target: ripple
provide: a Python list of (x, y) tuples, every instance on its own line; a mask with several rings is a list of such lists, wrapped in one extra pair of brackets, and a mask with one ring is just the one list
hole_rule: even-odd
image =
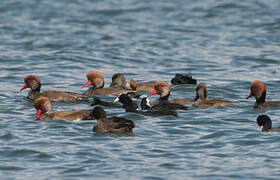
[[(275, 127), (279, 125), (279, 108), (253, 109), (254, 99), (246, 100), (249, 90), (250, 82), (257, 79), (264, 81), (267, 86), (267, 100), (277, 100), (280, 68), (279, 67), (279, 3), (275, 1), (262, 2), (240, 1), (232, 1), (222, 2), (214, 0), (204, 2), (175, 0), (171, 2), (161, 1), (147, 1), (125, 0), (119, 2), (111, 1), (41, 1), (31, 0), (27, 2), (3, 1), (0, 6), (0, 14), (2, 18), (0, 25), (0, 62), (1, 66), (0, 91), (0, 127), (1, 131), (0, 140), (2, 144), (1, 155), (2, 163), (0, 169), (7, 173), (2, 175), (11, 179), (22, 179), (21, 173), (31, 178), (33, 174), (38, 174), (47, 179), (54, 178), (77, 179), (94, 177), (96, 179), (127, 179), (131, 177), (138, 179), (186, 179), (195, 178), (204, 179), (208, 178), (215, 179), (277, 179), (279, 166), (279, 133), (266, 133), (257, 131), (255, 127), (258, 114), (266, 114), (270, 116)], [(136, 125), (132, 134), (121, 135), (109, 134), (96, 134), (91, 131), (95, 121), (74, 122), (56, 121), (44, 122), (32, 120), (35, 112), (32, 101), (26, 99), (27, 91), (18, 93), (23, 84), (23, 77), (28, 74), (35, 74), (41, 78), (43, 91), (51, 89), (81, 93), (86, 91), (80, 87), (86, 79), (86, 72), (98, 71), (104, 74), (106, 88), (110, 84), (112, 75), (117, 72), (123, 72), (127, 80), (132, 78), (138, 81), (170, 81), (176, 73), (186, 73), (191, 72), (196, 79), (207, 84), (209, 98), (226, 99), (241, 103), (240, 105), (199, 109), (189, 104), (189, 111), (178, 111), (178, 119), (170, 116), (158, 117), (148, 117), (133, 113), (127, 113), (122, 109), (105, 108), (108, 116), (116, 115), (133, 120)], [(172, 86), (171, 98), (195, 98), (195, 85)], [(53, 102), (54, 111), (91, 108), (90, 102), (80, 103)], [(101, 98), (111, 102), (116, 95)], [(151, 97), (152, 101), (158, 99), (157, 95)], [(139, 104), (140, 100), (134, 99)]]

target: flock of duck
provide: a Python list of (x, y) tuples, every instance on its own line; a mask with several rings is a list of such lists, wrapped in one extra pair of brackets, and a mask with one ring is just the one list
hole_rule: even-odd
[[(88, 72), (87, 77), (88, 81), (81, 87), (93, 86), (81, 94), (70, 92), (64, 92), (52, 90), (41, 92), (41, 82), (39, 78), (33, 75), (28, 75), (24, 77), (24, 86), (19, 90), (21, 91), (27, 88), (31, 89), (28, 94), (27, 98), (34, 101), (34, 106), (37, 112), (34, 118), (36, 120), (65, 120), (70, 121), (93, 120), (97, 120), (92, 130), (97, 133), (125, 133), (132, 132), (132, 130), (135, 126), (134, 122), (125, 118), (116, 116), (108, 118), (106, 113), (101, 106), (116, 108), (124, 108), (126, 112), (131, 112), (141, 114), (145, 116), (178, 116), (176, 110), (188, 110), (187, 106), (192, 104), (199, 108), (205, 108), (219, 106), (234, 105), (239, 104), (228, 100), (208, 99), (207, 87), (205, 83), (199, 83), (196, 87), (196, 95), (194, 99), (175, 99), (169, 100), (170, 92), (170, 85), (165, 82), (137, 82), (132, 79), (127, 82), (125, 78), (121, 73), (117, 73), (112, 76), (112, 82), (110, 86), (104, 89), (104, 78), (102, 74), (98, 72)], [(274, 101), (266, 102), (266, 86), (263, 82), (256, 80), (251, 83), (250, 88), (251, 91), (247, 98), (254, 96), (256, 100), (254, 108), (261, 108), (273, 105), (280, 105), (280, 101)], [(92, 104), (93, 109), (53, 112), (51, 102), (61, 101), (72, 102), (88, 102), (92, 96), (94, 100)], [(257, 117), (257, 126), (263, 131), (280, 131), (280, 128), (272, 128), (272, 123), (270, 118), (264, 114)], [(196, 80), (192, 78), (190, 74), (186, 75), (177, 74), (171, 81), (171, 84), (175, 85), (180, 84), (197, 84)], [(103, 101), (95, 96), (104, 96), (112, 94), (117, 95), (116, 99), (112, 102)], [(159, 97), (151, 107), (149, 96), (156, 95), (156, 93)], [(134, 98), (141, 99), (141, 111), (138, 107), (137, 103), (131, 99)], [(140, 92), (150, 91), (150, 93), (145, 95), (139, 93)], [(122, 104), (121, 106), (118, 102)]]

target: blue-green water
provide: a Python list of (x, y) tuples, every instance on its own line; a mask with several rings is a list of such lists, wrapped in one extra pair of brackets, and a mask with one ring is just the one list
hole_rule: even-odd
[[(256, 130), (256, 118), (261, 112), (269, 115), (273, 121), (273, 126), (280, 125), (279, 108), (269, 108), (260, 112), (253, 109), (254, 99), (246, 100), (251, 81), (258, 79), (267, 84), (267, 100), (279, 100), (280, 44), (280, 2), (276, 0), (250, 0), (246, 1), (232, 0), (227, 1), (213, 0), (198, 1), (194, 0), (154, 1), (123, 0), (119, 1), (62, 0), (34, 1), (9, 0), (0, 2), (0, 63), (1, 67), (0, 82), (0, 142), (1, 146), (0, 161), (0, 175), (2, 179), (156, 179), (278, 179), (280, 175), (279, 133), (262, 133)], [(86, 82), (86, 74), (90, 71), (98, 71), (104, 74), (106, 86), (110, 84), (112, 73), (123, 72), (127, 79), (133, 78), (140, 81), (160, 80), (169, 81), (177, 73), (186, 73), (190, 71), (199, 82), (205, 82), (208, 86), (209, 98), (222, 98), (242, 103), (240, 105), (205, 109), (198, 109), (192, 106), (189, 111), (178, 111), (179, 118), (167, 117), (156, 118), (127, 113), (122, 109), (106, 109), (109, 116), (114, 115), (124, 116), (134, 121), (136, 125), (133, 134), (128, 136), (109, 135), (96, 135), (91, 131), (95, 121), (75, 122), (56, 121), (48, 122), (33, 121), (35, 110), (31, 102), (26, 99), (27, 91), (19, 92), (25, 75), (34, 74), (41, 78), (43, 90), (65, 90), (81, 93), (86, 90), (80, 87)], [(172, 88), (171, 98), (194, 98), (195, 85), (181, 85)], [(53, 104), (55, 111), (90, 108), (89, 103), (81, 104), (57, 102)], [(115, 96), (108, 96), (105, 100), (112, 101)]]

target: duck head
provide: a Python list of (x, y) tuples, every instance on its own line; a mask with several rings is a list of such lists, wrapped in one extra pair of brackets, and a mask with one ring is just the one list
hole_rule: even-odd
[(29, 88), (33, 91), (40, 91), (41, 85), (40, 79), (37, 77), (33, 75), (28, 75), (24, 77), (24, 83), (25, 83), (23, 87), (19, 90), (21, 91), (27, 88)]
[(48, 113), (52, 111), (52, 108), (50, 100), (46, 97), (39, 97), (41, 98), (37, 98), (34, 102), (34, 106), (37, 111), (36, 115), (35, 115), (34, 119), (37, 120), (41, 114)]
[(170, 94), (170, 86), (165, 82), (156, 82), (154, 85), (154, 90), (149, 94), (146, 96), (151, 96), (157, 94), (161, 97), (159, 98), (167, 99), (168, 99), (168, 98)]

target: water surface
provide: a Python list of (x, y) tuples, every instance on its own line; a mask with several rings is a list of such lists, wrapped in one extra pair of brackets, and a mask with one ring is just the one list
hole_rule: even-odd
[[(87, 178), (102, 179), (266, 179), (279, 179), (279, 133), (261, 133), (255, 129), (257, 115), (264, 113), (270, 116), (273, 121), (273, 126), (280, 126), (279, 118), (280, 108), (271, 108), (260, 110), (253, 110), (254, 99), (246, 100), (249, 85), (251, 81), (258, 79), (267, 84), (267, 100), (278, 100), (280, 63), (279, 59), (280, 53), (280, 2), (275, 0), (259, 1), (227, 1), (209, 0), (201, 1), (189, 0), (159, 1), (135, 0), (111, 1), (89, 0), (37, 1), (33, 0), (23, 1), (0, 1), (0, 63), (1, 67), (0, 82), (0, 126), (1, 160), (0, 171), (1, 179), (83, 179)], [(111, 134), (105, 135), (94, 134), (91, 129), (96, 121), (74, 122), (57, 121), (47, 122), (34, 121), (35, 110), (31, 101), (26, 99), (27, 91), (19, 92), (25, 75), (34, 74), (41, 78), (43, 90), (64, 90), (82, 93), (86, 90), (80, 87), (86, 82), (86, 72), (98, 71), (104, 74), (106, 86), (110, 84), (112, 75), (117, 72), (123, 72), (127, 79), (133, 78), (139, 81), (148, 81), (153, 80), (170, 82), (175, 73), (186, 73), (191, 72), (196, 79), (207, 84), (210, 98), (226, 99), (241, 103), (240, 105), (205, 109), (198, 109), (192, 106), (189, 111), (178, 111), (179, 118), (167, 117), (153, 118), (130, 113), (125, 113), (123, 109), (106, 109), (108, 116), (115, 115), (126, 117), (134, 121), (136, 125), (133, 134), (120, 136)], [(195, 85), (172, 86), (171, 98), (195, 98)], [(58, 102), (53, 104), (55, 111), (90, 108), (89, 103), (79, 104)], [(111, 102), (115, 96), (107, 96), (103, 99)]]

